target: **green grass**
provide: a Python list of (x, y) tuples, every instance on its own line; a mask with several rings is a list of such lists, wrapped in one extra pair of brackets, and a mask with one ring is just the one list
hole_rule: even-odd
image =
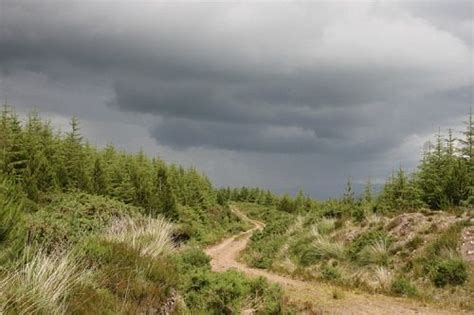
[(272, 265), (283, 245), (284, 245), (287, 238), (285, 234), (288, 228), (293, 222), (295, 218), (292, 216), (280, 211), (276, 212), (275, 213), (267, 214), (266, 213), (265, 218), (270, 216), (274, 219), (266, 225), (263, 230), (255, 232), (252, 236), (248, 245), (243, 254), (243, 258), (250, 266), (260, 268), (270, 268)]
[(368, 231), (360, 235), (353, 241), (349, 245), (347, 249), (347, 255), (351, 260), (360, 262), (365, 263), (363, 255), (361, 256), (362, 251), (369, 246), (374, 246), (375, 244), (384, 242), (386, 244), (390, 244), (391, 240), (387, 233), (379, 228), (375, 228)]
[(421, 255), (414, 260), (413, 267), (414, 273), (419, 276), (426, 275), (432, 280), (434, 285), (438, 287), (442, 287), (448, 284), (457, 285), (461, 285), (467, 281), (468, 266), (459, 255), (458, 250), (461, 240), (461, 231), (467, 226), (467, 222), (462, 221), (454, 224), (441, 234), (433, 241), (429, 243), (423, 251)]
[[(337, 219), (324, 217), (325, 210), (303, 214), (292, 214), (282, 213), (271, 207), (265, 206), (241, 204), (241, 209), (245, 210), (250, 217), (264, 221), (267, 225), (262, 232), (256, 233), (245, 253), (245, 259), (251, 266), (271, 269), (286, 274), (290, 274), (307, 279), (319, 279), (335, 284), (375, 292), (419, 299), (425, 301), (433, 301), (442, 298), (444, 304), (471, 310), (473, 306), (469, 299), (473, 291), (473, 270), (459, 255), (461, 231), (467, 226), (467, 222), (459, 221), (446, 228), (442, 226), (428, 229), (423, 225), (405, 228), (411, 233), (415, 233), (407, 243), (404, 238), (408, 236), (394, 234), (390, 231), (404, 221), (396, 218), (390, 220), (380, 215), (369, 224), (346, 217)], [(444, 218), (445, 222), (451, 222), (452, 218)], [(418, 224), (417, 221), (407, 221), (411, 224)], [(449, 213), (440, 213), (436, 215), (449, 215)]]
[(24, 246), (27, 233), (26, 232), (26, 225), (24, 218), (24, 213), (26, 209), (26, 199), (23, 195), (19, 193), (17, 187), (0, 175), (0, 266), (11, 263), (20, 258), (22, 250)]
[(394, 295), (401, 296), (414, 297), (418, 295), (418, 291), (417, 289), (410, 280), (405, 277), (401, 276), (394, 280), (391, 286), (391, 291)]
[(239, 272), (231, 270), (223, 273), (215, 273), (210, 271), (209, 257), (197, 248), (189, 248), (179, 253), (176, 257), (176, 264), (181, 275), (180, 288), (186, 304), (192, 306), (192, 314), (213, 314), (234, 313), (236, 314), (245, 309), (254, 309), (263, 314), (279, 314), (284, 312), (285, 308), (282, 302), (282, 291), (278, 286), (269, 284), (264, 278), (249, 279)]
[(312, 247), (308, 250), (314, 258), (318, 260), (325, 260), (332, 259), (343, 260), (345, 257), (345, 248), (343, 243), (338, 241), (331, 240), (328, 236), (318, 235), (312, 243)]
[(388, 241), (384, 238), (380, 238), (373, 241), (370, 245), (366, 245), (359, 253), (359, 261), (363, 264), (373, 264), (385, 266), (389, 264), (390, 255), (389, 250), (389, 245)]
[(205, 245), (214, 244), (225, 237), (250, 229), (252, 225), (240, 219), (239, 217), (232, 213), (228, 206), (216, 206), (205, 210), (182, 206), (178, 207), (179, 219), (176, 231), (177, 234), (184, 239), (193, 241), (199, 244)]
[(460, 285), (464, 284), (467, 280), (468, 276), (467, 271), (467, 263), (460, 258), (456, 257), (442, 260), (436, 263), (433, 271), (431, 276), (434, 284), (438, 287), (443, 287), (447, 285)]
[(141, 214), (141, 209), (110, 198), (82, 193), (74, 193), (64, 194), (50, 194), (47, 199), (40, 204), (38, 211), (31, 213), (27, 216), (28, 228), (28, 240), (30, 244), (43, 248), (49, 252), (60, 249), (67, 249), (81, 241), (86, 237), (100, 233), (115, 219), (123, 216), (134, 217), (139, 217)]
[(67, 254), (46, 254), (42, 252), (38, 252), (31, 257), (25, 256), (23, 262), (14, 270), (7, 272), (0, 281), (0, 313), (11, 314), (63, 314), (67, 312), (69, 294), (80, 281), (87, 276), (86, 272), (77, 257)]
[[(176, 301), (175, 310), (179, 313), (221, 314), (225, 312), (237, 313), (241, 310), (251, 308), (263, 313), (281, 313), (284, 309), (281, 288), (268, 284), (264, 279), (249, 279), (242, 274), (231, 271), (221, 274), (211, 272), (209, 258), (199, 247), (202, 243), (214, 242), (227, 235), (246, 229), (249, 225), (240, 220), (226, 208), (209, 209), (205, 214), (202, 210), (182, 209), (181, 220), (172, 224), (160, 217), (154, 218), (143, 216), (143, 210), (109, 198), (79, 193), (59, 193), (45, 196), (32, 212), (23, 215), (30, 228), (22, 232), (29, 235), (30, 249), (28, 259), (0, 267), (0, 312), (10, 313), (61, 314), (88, 314), (93, 310), (102, 314), (132, 314), (153, 312), (160, 309), (171, 300)], [(183, 241), (181, 232), (187, 228), (195, 229), (189, 239), (177, 249), (174, 240)], [(194, 216), (200, 216), (196, 221), (187, 226), (186, 220), (190, 220)]]

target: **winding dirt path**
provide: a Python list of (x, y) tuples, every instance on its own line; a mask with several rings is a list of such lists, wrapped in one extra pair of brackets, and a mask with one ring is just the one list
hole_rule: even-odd
[(291, 304), (307, 310), (300, 312), (310, 314), (371, 314), (376, 315), (389, 314), (468, 314), (456, 310), (442, 310), (410, 300), (374, 294), (357, 294), (351, 291), (339, 288), (338, 291), (343, 291), (343, 297), (339, 299), (333, 299), (334, 287), (326, 284), (303, 281), (276, 274), (263, 269), (251, 268), (238, 261), (239, 254), (247, 245), (253, 232), (264, 227), (263, 223), (249, 218), (233, 206), (232, 211), (245, 220), (254, 224), (254, 228), (229, 238), (216, 245), (207, 248), (206, 252), (211, 258), (212, 271), (222, 272), (230, 268), (234, 268), (250, 276), (256, 277), (260, 276), (266, 278), (271, 282), (276, 283), (282, 286), (286, 297)]

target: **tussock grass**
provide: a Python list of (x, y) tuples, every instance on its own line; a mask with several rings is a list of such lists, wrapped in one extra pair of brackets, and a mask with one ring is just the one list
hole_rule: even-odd
[(290, 226), (286, 232), (289, 235), (301, 231), (303, 228), (305, 220), (303, 216), (297, 216), (292, 225), (290, 225)]
[(80, 262), (76, 259), (68, 254), (54, 253), (47, 255), (41, 251), (30, 259), (26, 258), (26, 262), (13, 271), (8, 273), (0, 283), (0, 313), (29, 314), (65, 314), (67, 309), (67, 298), (72, 288), (85, 276), (85, 272), (81, 267)]
[(325, 235), (329, 234), (330, 233), (335, 230), (335, 219), (322, 218), (321, 221), (317, 223), (317, 229), (320, 234)]
[(367, 224), (371, 225), (375, 225), (379, 224), (383, 221), (383, 217), (377, 214), (373, 213), (371, 213), (365, 217)]
[(365, 264), (369, 264), (386, 265), (388, 264), (390, 254), (389, 253), (389, 245), (386, 240), (382, 238), (374, 241), (372, 245), (368, 245), (360, 252), (360, 261)]
[(141, 255), (148, 256), (155, 258), (160, 256), (167, 255), (173, 252), (175, 248), (172, 238), (172, 233), (175, 226), (162, 217), (155, 218), (133, 219), (129, 217), (123, 217), (114, 221), (103, 237), (107, 240), (113, 242), (124, 243), (139, 251)]
[(320, 221), (312, 225), (310, 231), (311, 235), (318, 237), (321, 235), (327, 235), (334, 231), (336, 227), (335, 221), (334, 219), (322, 218)]
[(312, 244), (312, 251), (315, 256), (321, 259), (327, 259), (332, 258), (342, 260), (345, 256), (345, 252), (344, 243), (337, 241), (333, 241), (326, 236), (318, 235)]
[(345, 281), (349, 286), (362, 288), (366, 289), (370, 291), (383, 292), (385, 293), (390, 292), (394, 279), (393, 273), (387, 267), (381, 266), (376, 266), (373, 268), (359, 268), (353, 273), (346, 277)]
[(374, 274), (375, 278), (374, 287), (385, 292), (389, 292), (392, 286), (393, 280), (394, 279), (393, 275), (389, 269), (385, 267), (381, 266), (377, 266), (374, 270)]

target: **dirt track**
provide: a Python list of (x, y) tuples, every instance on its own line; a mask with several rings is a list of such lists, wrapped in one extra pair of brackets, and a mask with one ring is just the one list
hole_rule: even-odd
[(276, 274), (263, 269), (251, 268), (238, 261), (239, 254), (247, 245), (253, 232), (264, 227), (264, 223), (250, 219), (237, 209), (231, 209), (240, 217), (252, 223), (255, 227), (247, 231), (226, 239), (220, 243), (206, 249), (206, 253), (212, 258), (211, 263), (212, 269), (217, 272), (221, 272), (231, 268), (234, 268), (250, 276), (261, 276), (266, 278), (271, 282), (279, 284), (283, 287), (285, 295), (290, 302), (295, 305), (310, 305), (312, 310), (317, 311), (312, 314), (372, 314), (376, 315), (385, 314), (460, 314), (459, 311), (440, 310), (431, 306), (427, 306), (406, 299), (389, 297), (381, 295), (365, 294), (356, 294), (347, 290), (343, 290), (343, 298), (339, 299), (333, 299), (333, 293), (334, 287), (324, 284), (313, 282), (308, 282), (294, 279)]

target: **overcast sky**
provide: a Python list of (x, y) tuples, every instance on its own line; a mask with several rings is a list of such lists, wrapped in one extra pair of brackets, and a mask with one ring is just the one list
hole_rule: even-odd
[(343, 192), (347, 176), (351, 176), (355, 183), (363, 183), (369, 175), (374, 182), (381, 182), (399, 165), (412, 170), (420, 157), (422, 146), (440, 127), (443, 132), (450, 127), (460, 130), (473, 101), (473, 26), (473, 3), (461, 0), (429, 1), (350, 1), (203, 3), (195, 2), (117, 1), (42, 1), (0, 0), (0, 97), (7, 97), (21, 114), (35, 108), (59, 127), (65, 128), (71, 114), (81, 118), (83, 132), (89, 141), (100, 146), (111, 143), (130, 151), (142, 149), (167, 161), (196, 166), (207, 174), (217, 186), (263, 186), (279, 192), (303, 190), (316, 197), (334, 196)]

